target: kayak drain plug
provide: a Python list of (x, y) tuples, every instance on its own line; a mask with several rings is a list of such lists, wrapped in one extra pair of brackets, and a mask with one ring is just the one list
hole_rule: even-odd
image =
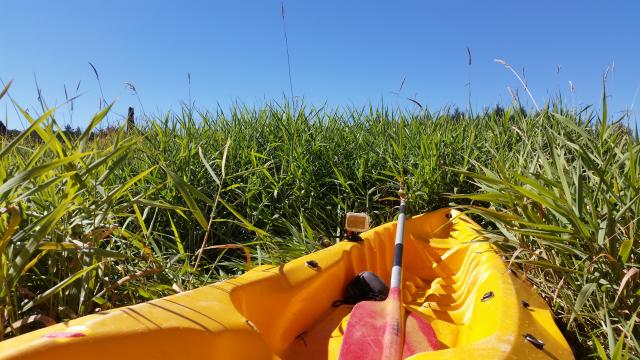
[(317, 270), (319, 270), (320, 267), (317, 261), (313, 260), (309, 260), (305, 262), (305, 265), (312, 269)]
[(542, 350), (544, 346), (545, 345), (543, 341), (537, 338), (531, 334), (527, 333), (523, 335), (524, 339), (529, 342), (535, 347), (538, 349)]
[(487, 301), (495, 296), (495, 294), (491, 291), (489, 291), (482, 296), (481, 301), (483, 302)]

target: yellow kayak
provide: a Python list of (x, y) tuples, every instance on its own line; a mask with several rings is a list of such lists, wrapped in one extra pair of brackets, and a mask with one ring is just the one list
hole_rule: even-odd
[[(145, 303), (98, 313), (55, 325), (0, 342), (0, 359), (190, 359), (337, 359), (345, 327), (353, 305), (341, 304), (347, 284), (362, 271), (372, 271), (388, 284), (394, 249), (395, 223), (388, 223), (361, 234), (362, 242), (345, 241), (279, 266), (270, 265), (257, 267), (238, 277)], [(467, 217), (452, 209), (441, 209), (406, 220), (402, 296), (406, 310), (427, 320), (436, 334), (440, 350), (414, 354), (409, 359), (574, 359), (570, 347), (555, 324), (548, 306), (529, 285), (508, 269), (489, 243), (483, 241), (483, 230)]]

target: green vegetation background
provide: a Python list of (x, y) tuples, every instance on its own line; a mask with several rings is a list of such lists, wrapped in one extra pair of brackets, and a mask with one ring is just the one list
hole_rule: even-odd
[(181, 113), (152, 118), (128, 131), (123, 127), (97, 128), (110, 109), (105, 107), (82, 132), (61, 129), (52, 110), (35, 119), (22, 110), (31, 127), (17, 135), (0, 138), (0, 337), (13, 336), (47, 324), (192, 288), (245, 271), (247, 264), (241, 250), (215, 245), (240, 244), (249, 250), (253, 264), (281, 263), (334, 242), (345, 211), (366, 211), (376, 225), (393, 219), (397, 208), (396, 190), (400, 178), (407, 182), (412, 214), (455, 204), (467, 211), (493, 233), (492, 239), (512, 266), (523, 272), (556, 313), (557, 321), (580, 359), (588, 355), (616, 359), (640, 356), (638, 316), (640, 289), (638, 237), (640, 144), (638, 134), (625, 125), (626, 119), (609, 119), (604, 94), (601, 112), (567, 108), (560, 98), (533, 114), (518, 106), (479, 113), (394, 111), (383, 107), (339, 110), (272, 103), (256, 108), (237, 106), (227, 112), (211, 113), (185, 105)]

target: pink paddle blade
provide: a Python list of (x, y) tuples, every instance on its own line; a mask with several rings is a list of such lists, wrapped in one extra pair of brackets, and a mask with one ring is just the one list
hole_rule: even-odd
[(403, 359), (418, 353), (439, 350), (440, 348), (440, 344), (432, 327), (426, 320), (413, 312), (409, 311), (407, 315), (405, 326), (405, 333), (403, 353)]
[[(400, 320), (397, 315), (399, 311), (393, 308), (399, 304), (388, 300), (382, 301), (366, 301), (356, 304), (352, 310), (344, 333), (339, 356), (339, 360), (351, 360), (400, 359), (402, 352), (402, 332)], [(386, 350), (387, 356), (382, 354)]]
[[(415, 314), (410, 313), (404, 324), (405, 311), (400, 309), (399, 293), (397, 289), (392, 289), (386, 301), (369, 301), (361, 302), (355, 305), (348, 321), (340, 351), (339, 359), (346, 360), (402, 359), (417, 353), (435, 350), (439, 349), (439, 343), (432, 328), (428, 322)], [(406, 333), (403, 340), (403, 328), (406, 328)]]

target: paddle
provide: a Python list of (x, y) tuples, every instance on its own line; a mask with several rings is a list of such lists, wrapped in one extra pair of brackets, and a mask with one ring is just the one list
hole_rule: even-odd
[(374, 359), (399, 360), (420, 352), (435, 350), (439, 348), (439, 343), (432, 328), (428, 322), (412, 312), (405, 318), (405, 312), (402, 302), (401, 284), (402, 280), (402, 266), (406, 196), (402, 188), (399, 193), (401, 199), (395, 239), (394, 255), (389, 294), (385, 301), (364, 301), (355, 305), (351, 312), (345, 331), (339, 355), (339, 360)]

